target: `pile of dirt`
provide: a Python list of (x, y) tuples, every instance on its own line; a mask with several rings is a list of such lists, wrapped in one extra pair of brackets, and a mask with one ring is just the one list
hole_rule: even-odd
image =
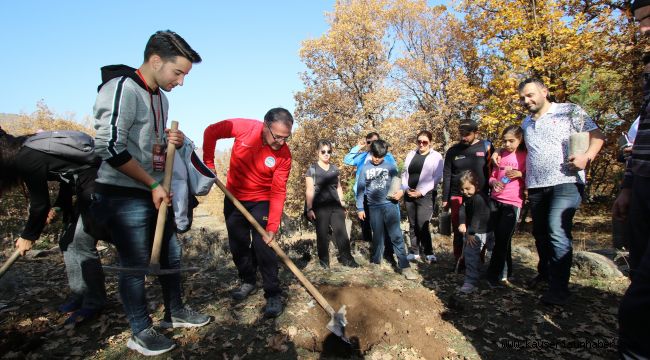
[(448, 346), (442, 336), (445, 332), (452, 331), (452, 327), (441, 319), (440, 314), (444, 309), (443, 304), (432, 292), (422, 289), (414, 289), (403, 292), (385, 289), (351, 285), (344, 287), (323, 286), (319, 289), (337, 311), (344, 303), (347, 307), (347, 319), (346, 336), (352, 341), (352, 346), (345, 343), (325, 329), (330, 317), (317, 305), (310, 308), (307, 313), (296, 318), (293, 327), (289, 327), (288, 333), (297, 347), (320, 352), (324, 355), (335, 356), (364, 356), (376, 345), (399, 345), (417, 350), (421, 356), (428, 359), (443, 358), (448, 352)]

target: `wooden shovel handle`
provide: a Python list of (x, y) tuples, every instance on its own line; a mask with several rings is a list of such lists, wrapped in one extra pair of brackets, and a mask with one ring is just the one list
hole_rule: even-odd
[[(275, 240), (273, 240), (268, 244), (276, 253), (282, 261), (298, 279), (301, 283), (320, 305), (332, 316), (335, 312), (332, 307), (322, 295), (303, 274), (286, 254), (279, 246)], [(217, 177), (215, 178), (215, 182), (219, 188), (223, 191), (226, 196), (253, 226), (266, 242), (268, 239), (268, 234), (265, 230), (242, 204), (234, 196)]]
[[(160, 205), (158, 212), (151, 257), (150, 260), (150, 265), (158, 265), (160, 261), (160, 255), (168, 207), (168, 202), (163, 200)], [(166, 160), (165, 164), (164, 177), (162, 185), (165, 190), (169, 195), (170, 192), (171, 181), (173, 170), (173, 165), (176, 149), (175, 145), (168, 142), (166, 152)], [(171, 130), (178, 130), (178, 121), (171, 121)]]
[(5, 273), (11, 266), (20, 256), (20, 250), (15, 250), (14, 252), (6, 262), (5, 260), (5, 262), (0, 269), (0, 279)]

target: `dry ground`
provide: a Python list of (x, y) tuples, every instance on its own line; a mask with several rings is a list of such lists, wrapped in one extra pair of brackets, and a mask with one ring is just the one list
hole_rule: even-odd
[[(522, 284), (535, 274), (535, 256), (516, 256), (512, 288), (492, 290), (483, 285), (481, 291), (467, 296), (457, 296), (456, 289), (462, 282), (462, 275), (452, 273), (453, 264), (449, 238), (437, 236), (435, 241), (439, 262), (435, 265), (415, 264), (421, 278), (415, 282), (405, 280), (389, 266), (371, 266), (366, 259), (368, 244), (354, 241), (354, 254), (362, 268), (350, 270), (335, 263), (328, 272), (317, 265), (313, 232), (303, 232), (281, 240), (289, 255), (334, 306), (347, 305), (349, 326), (345, 330), (356, 346), (348, 347), (325, 329), (328, 317), (285, 267), (280, 271), (287, 308), (279, 318), (269, 320), (262, 317), (263, 295), (259, 292), (240, 304), (231, 300), (228, 293), (237, 285), (236, 272), (229, 255), (218, 195), (213, 194), (197, 209), (194, 229), (183, 238), (185, 263), (201, 267), (202, 271), (184, 277), (185, 299), (191, 306), (212, 316), (214, 320), (203, 328), (166, 331), (180, 346), (160, 358), (185, 359), (318, 359), (366, 357), (372, 359), (480, 359), (575, 359), (614, 359), (617, 327), (616, 313), (619, 300), (628, 283), (626, 278), (608, 280), (572, 277), (572, 302), (564, 308), (543, 306), (537, 301), (540, 293), (526, 289)], [(116, 292), (116, 277), (107, 275), (108, 306), (97, 320), (69, 327), (62, 326), (66, 316), (56, 312), (56, 307), (64, 301), (67, 289), (62, 257), (56, 250), (44, 258), (20, 259), (0, 282), (0, 358), (58, 358), (131, 359), (142, 358), (125, 347), (130, 332)], [(578, 250), (606, 248), (610, 244), (609, 223), (606, 207), (584, 206), (576, 217), (575, 246)], [(24, 211), (6, 211), (9, 205), (21, 209), (19, 204), (2, 202), (2, 261), (11, 251), (11, 244), (22, 224)], [(154, 321), (160, 320), (162, 313), (160, 289), (154, 278), (148, 278), (148, 300)], [(535, 252), (531, 235), (520, 231), (515, 238), (515, 245)], [(55, 245), (57, 228), (51, 228), (45, 237), (51, 241), (40, 246), (47, 248)], [(111, 246), (102, 253), (104, 262), (112, 262)]]

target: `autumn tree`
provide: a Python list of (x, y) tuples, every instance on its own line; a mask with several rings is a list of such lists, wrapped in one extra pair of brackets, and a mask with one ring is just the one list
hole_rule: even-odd
[[(336, 2), (333, 12), (328, 14), (329, 30), (319, 38), (304, 40), (299, 56), (309, 69), (302, 75), (304, 90), (296, 93), (296, 118), (299, 127), (292, 139), (293, 156), (295, 160), (289, 184), (288, 209), (295, 211), (301, 208), (304, 195), (304, 173), (308, 164), (316, 160), (314, 146), (318, 139), (331, 139), (336, 145), (336, 151), (340, 156), (334, 158), (337, 165), (342, 165), (342, 156), (368, 131), (378, 129), (382, 122), (391, 115), (398, 92), (389, 87), (387, 82), (390, 66), (391, 45), (387, 37), (387, 0), (351, 0)], [(341, 167), (344, 172), (343, 180), (350, 176), (352, 169)]]
[(393, 74), (396, 84), (402, 91), (402, 98), (412, 123), (420, 129), (428, 129), (437, 135), (434, 141), (441, 152), (452, 145), (456, 137), (456, 129), (460, 120), (475, 119), (474, 111), (479, 101), (482, 83), (481, 68), (478, 63), (477, 52), (472, 35), (464, 31), (462, 21), (448, 11), (445, 6), (430, 7), (425, 0), (395, 0), (390, 13), (392, 26), (401, 51), (395, 62), (395, 68)]

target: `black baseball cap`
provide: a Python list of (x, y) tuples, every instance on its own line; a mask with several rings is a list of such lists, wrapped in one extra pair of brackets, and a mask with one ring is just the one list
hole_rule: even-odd
[(468, 133), (475, 132), (478, 130), (478, 126), (476, 122), (469, 120), (465, 120), (460, 123), (458, 127), (460, 133)]

